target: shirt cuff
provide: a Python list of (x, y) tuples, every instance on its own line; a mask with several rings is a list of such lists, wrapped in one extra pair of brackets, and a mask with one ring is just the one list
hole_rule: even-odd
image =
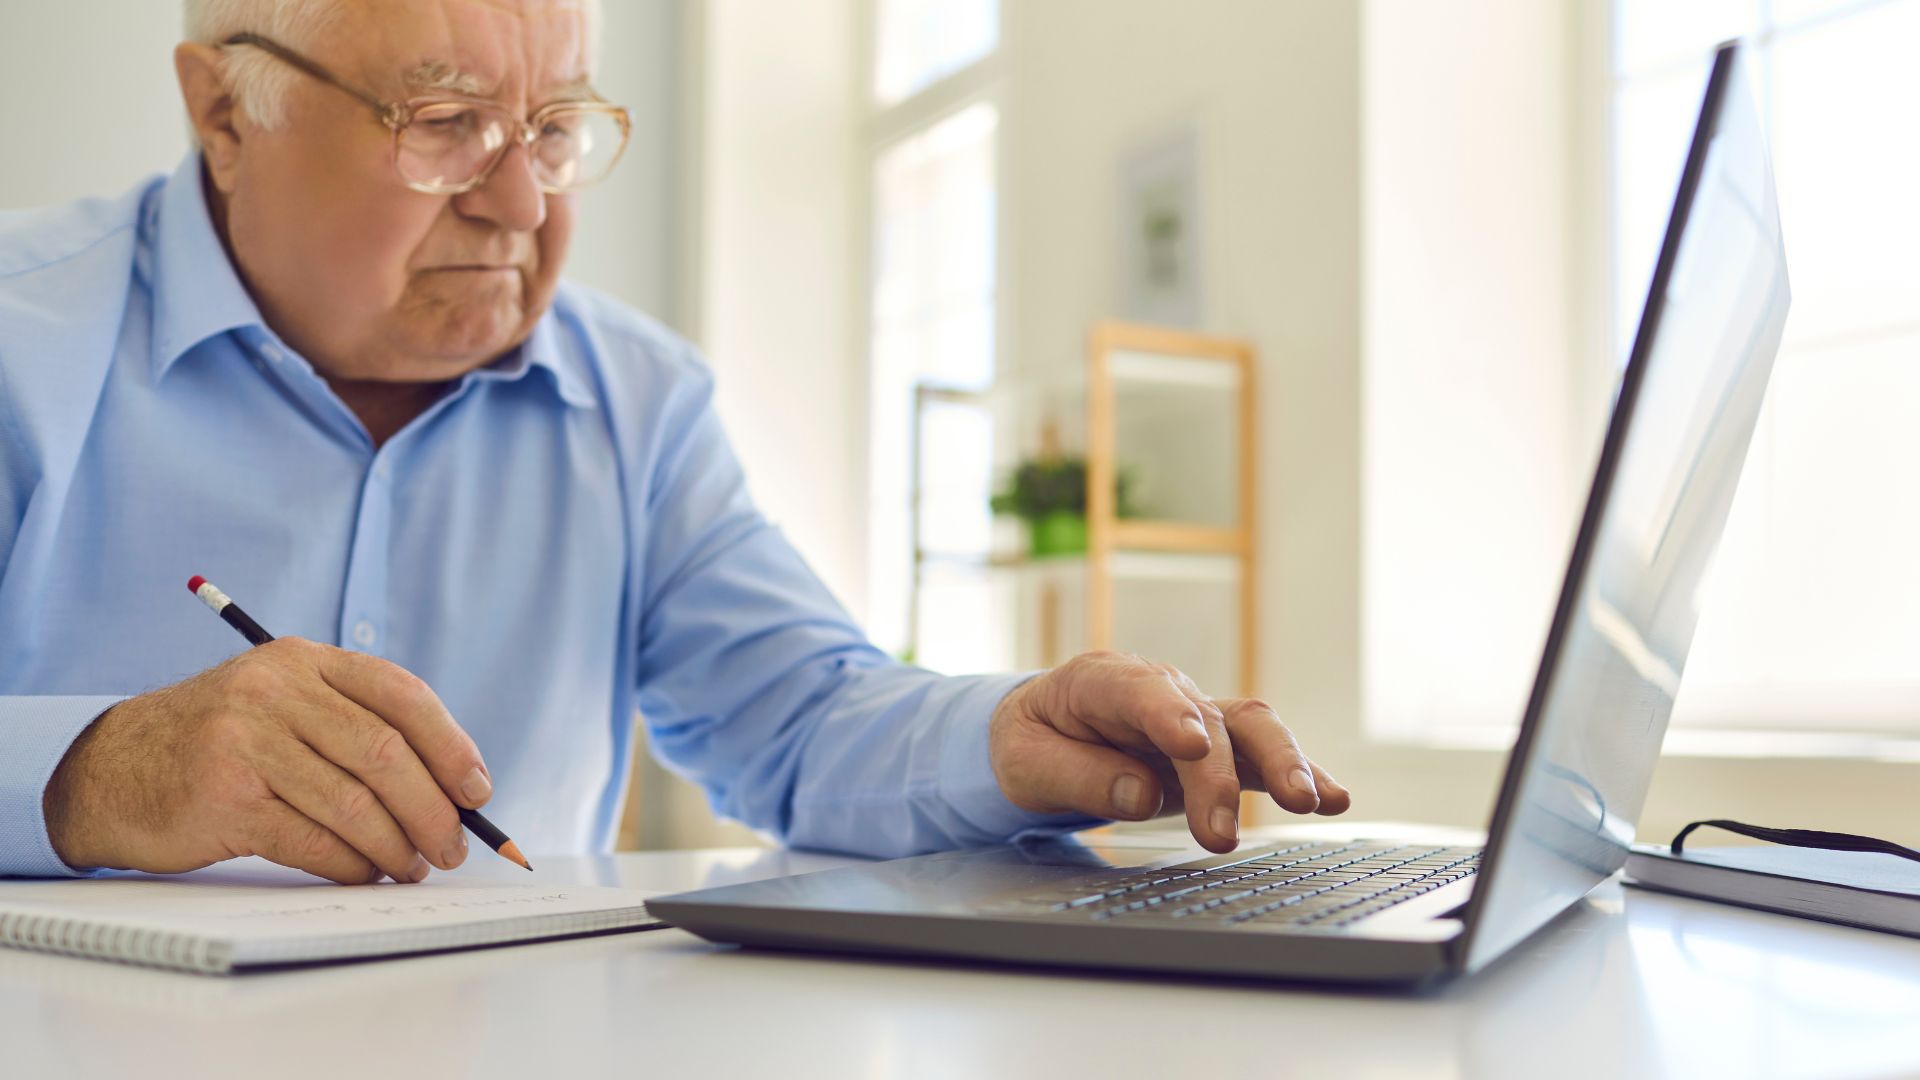
[(48, 835), (43, 802), (46, 786), (73, 742), (101, 714), (126, 698), (115, 696), (0, 696), (0, 740), (4, 740), (7, 761), (0, 768), (0, 877), (84, 877), (88, 872), (68, 866), (56, 853)]
[(942, 795), (958, 816), (979, 833), (980, 843), (995, 843), (1030, 834), (1067, 832), (1104, 824), (1104, 820), (1080, 814), (1045, 814), (1022, 810), (1011, 803), (1003, 793), (992, 769), (989, 740), (991, 718), (1000, 703), (1011, 691), (1042, 672), (982, 678), (954, 701), (946, 724), (940, 775)]

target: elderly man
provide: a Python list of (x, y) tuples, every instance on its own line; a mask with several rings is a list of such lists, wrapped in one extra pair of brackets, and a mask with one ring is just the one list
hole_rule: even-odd
[[(1340, 813), (1349, 799), (1262, 702), (1212, 699), (1178, 671), (1129, 656), (1091, 653), (1038, 676), (944, 677), (895, 663), (871, 646), (752, 503), (711, 404), (712, 376), (686, 343), (608, 298), (559, 282), (582, 189), (612, 168), (626, 142), (626, 114), (593, 92), (593, 4), (545, 0), (191, 0), (175, 67), (198, 147), (176, 171), (119, 198), (0, 218), (0, 875), (55, 875), (115, 867), (171, 872), (254, 854), (343, 883), (419, 880), (469, 854), (455, 808), (482, 805), (531, 852), (608, 849), (625, 789), (636, 712), (663, 760), (704, 786), (717, 811), (801, 845), (890, 856), (995, 841), (1025, 830), (1183, 809), (1195, 838), (1216, 851), (1235, 844), (1239, 790), (1259, 787), (1292, 812)], [(285, 639), (231, 656), (239, 641), (178, 590), (197, 571), (229, 588)]]

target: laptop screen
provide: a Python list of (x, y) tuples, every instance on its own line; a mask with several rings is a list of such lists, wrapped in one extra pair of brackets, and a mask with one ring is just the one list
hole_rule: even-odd
[(1462, 966), (1469, 971), (1482, 966), (1574, 902), (1623, 864), (1646, 794), (1695, 630), (1702, 577), (1721, 535), (1763, 398), (1789, 304), (1789, 283), (1766, 146), (1737, 43), (1719, 49), (1636, 339), (1622, 381), (1539, 672), (1490, 829), (1490, 842), (1467, 918)]

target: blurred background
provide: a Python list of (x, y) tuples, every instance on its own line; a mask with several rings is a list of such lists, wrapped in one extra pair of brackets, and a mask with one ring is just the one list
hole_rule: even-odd
[[(1615, 382), (1632, 336), (1715, 42), (1748, 34), (1776, 164), (1796, 305), (1640, 835), (1664, 841), (1683, 821), (1711, 816), (1911, 838), (1920, 742), (1920, 284), (1919, 0), (1203, 0), (606, 0), (599, 89), (635, 113), (634, 143), (611, 181), (587, 194), (570, 273), (658, 316), (703, 346), (718, 372), (720, 405), (761, 505), (887, 651), (941, 671), (1028, 670), (1103, 644), (1181, 665), (1211, 692), (1265, 697), (1356, 796), (1357, 817), (1484, 824), (1539, 651)], [(180, 21), (172, 0), (0, 1), (0, 208), (116, 192), (175, 163), (188, 147), (169, 55)], [(623, 845), (669, 848), (752, 838), (709, 815), (697, 789), (649, 764), (638, 772)]]

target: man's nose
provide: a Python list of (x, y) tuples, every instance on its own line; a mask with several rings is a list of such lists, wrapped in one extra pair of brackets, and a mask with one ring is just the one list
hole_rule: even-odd
[(545, 198), (534, 175), (531, 156), (525, 145), (517, 143), (510, 147), (486, 181), (472, 190), (455, 196), (455, 209), (464, 216), (486, 220), (507, 231), (530, 232), (543, 225), (546, 214)]

